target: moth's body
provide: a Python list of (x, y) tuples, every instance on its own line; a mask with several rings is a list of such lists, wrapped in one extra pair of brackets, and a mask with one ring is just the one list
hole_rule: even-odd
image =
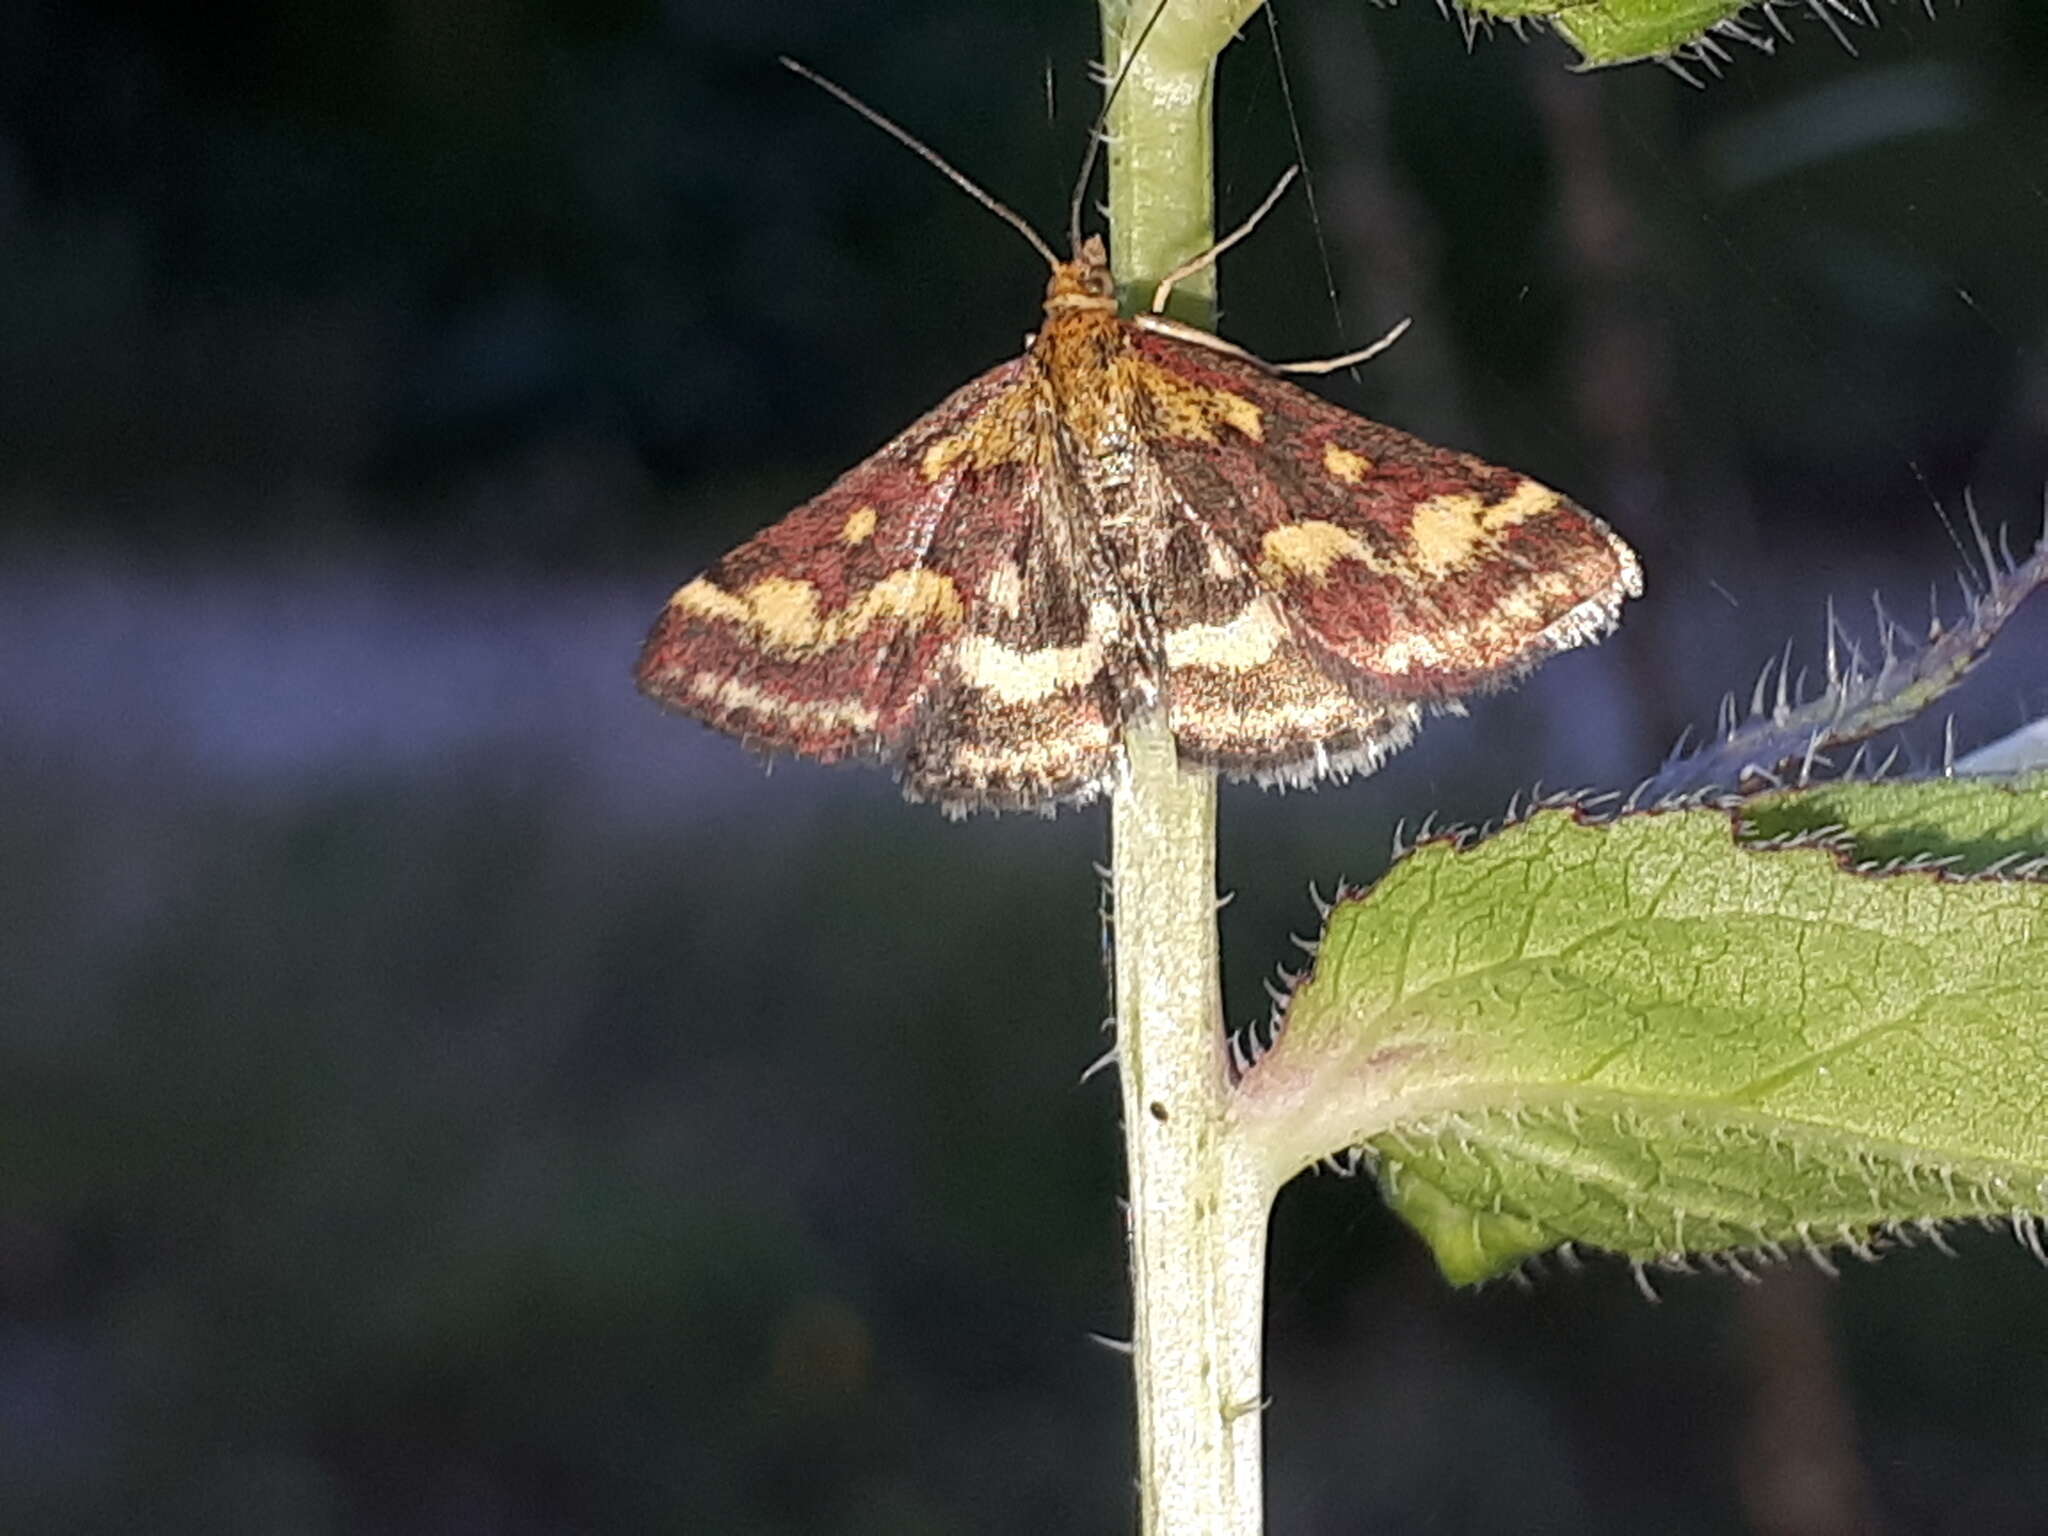
[(1408, 738), (1421, 706), (1505, 680), (1548, 653), (1598, 636), (1639, 583), (1633, 555), (1596, 520), (1532, 481), (1338, 410), (1219, 343), (1204, 343), (1159, 318), (1119, 319), (1100, 242), (1090, 238), (1049, 283), (1044, 323), (1026, 353), (973, 381), (825, 491), (682, 587), (654, 628), (640, 662), (640, 685), (657, 699), (757, 745), (826, 760), (865, 756), (895, 763), (910, 794), (955, 809), (1045, 807), (1092, 798), (1118, 777), (1123, 727), (1140, 712), (1162, 711), (1184, 759), (1274, 783), (1369, 767)]

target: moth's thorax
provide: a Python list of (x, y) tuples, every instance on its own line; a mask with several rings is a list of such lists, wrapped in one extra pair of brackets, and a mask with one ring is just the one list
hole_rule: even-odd
[(1131, 385), (1123, 364), (1128, 347), (1125, 324), (1118, 317), (1115, 285), (1101, 236), (1090, 236), (1078, 244), (1072, 261), (1056, 264), (1047, 285), (1044, 323), (1032, 344), (1033, 380), (1029, 386), (1066, 437), (1078, 441), (1085, 462), (1109, 468), (1113, 477), (1133, 431)]
[(1080, 450), (1078, 461), (1089, 479), (1113, 482), (1125, 478), (1143, 432), (1143, 403), (1130, 346), (1130, 327), (1111, 310), (1076, 309), (1050, 312), (1031, 349), (1038, 390), (1061, 435)]
[(1161, 434), (1219, 444), (1219, 433), (1234, 433), (1256, 439), (1262, 436), (1261, 411), (1249, 400), (1164, 365), (1141, 348), (1138, 328), (1118, 316), (1115, 284), (1101, 237), (1091, 235), (1077, 247), (1074, 260), (1056, 265), (1047, 288), (1044, 323), (1032, 346), (1035, 377), (1030, 385), (1065, 437), (1079, 447), (1082, 474), (1100, 489), (1126, 483), (1136, 473), (1147, 439)]

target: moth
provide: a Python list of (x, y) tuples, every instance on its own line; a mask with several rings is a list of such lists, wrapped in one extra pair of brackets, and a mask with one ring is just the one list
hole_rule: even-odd
[(818, 79), (1022, 229), (1051, 267), (1041, 326), (1023, 354), (975, 378), (814, 497), (680, 587), (654, 624), (636, 668), (639, 688), (664, 705), (762, 748), (827, 762), (864, 758), (893, 766), (907, 795), (956, 813), (1085, 803), (1118, 783), (1125, 727), (1144, 714), (1164, 719), (1184, 762), (1273, 785), (1371, 770), (1412, 736), (1422, 711), (1510, 681), (1550, 654), (1600, 638), (1642, 584), (1635, 554), (1596, 517), (1537, 481), (1337, 408), (1236, 347), (1165, 314), (1170, 288), (1250, 230), (1287, 181), (1230, 237), (1160, 282), (1150, 312), (1123, 318), (1102, 239), (1075, 235), (1071, 260), (1060, 261), (1033, 230), (892, 123)]

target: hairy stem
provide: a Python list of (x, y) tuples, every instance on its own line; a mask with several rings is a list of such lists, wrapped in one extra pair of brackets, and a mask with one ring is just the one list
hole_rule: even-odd
[[(1167, 724), (1156, 718), (1136, 723), (1125, 736), (1129, 771), (1112, 804), (1112, 878), (1119, 1058), (1127, 1158), (1142, 1530), (1146, 1536), (1255, 1536), (1262, 1528), (1259, 1395), (1267, 1189), (1230, 1118), (1216, 923), (1214, 774), (1182, 769)], [(1212, 88), (1215, 57), (1257, 0), (1180, 0), (1151, 30), (1116, 96), (1107, 127), (1113, 267), (1127, 297), (1148, 296), (1158, 277), (1210, 243), (1213, 224)], [(1113, 78), (1152, 16), (1158, 0), (1102, 0), (1106, 62)], [(1176, 290), (1179, 317), (1206, 325), (1214, 316), (1213, 268)]]

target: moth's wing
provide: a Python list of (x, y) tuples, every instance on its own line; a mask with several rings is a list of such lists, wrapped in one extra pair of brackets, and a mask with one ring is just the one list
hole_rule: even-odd
[(1598, 638), (1613, 626), (1623, 599), (1642, 590), (1636, 556), (1598, 518), (1531, 479), (1346, 412), (1250, 363), (1207, 346), (1131, 327), (1131, 346), (1146, 394), (1165, 397), (1160, 430), (1147, 434), (1160, 471), (1183, 504), (1228, 547), (1277, 599), (1289, 623), (1359, 691), (1389, 703), (1447, 700), (1510, 680), (1548, 655)]
[(1112, 527), (1122, 498), (1133, 503), (1127, 525), (1157, 526), (1163, 511), (1166, 531), (1145, 590), (1129, 596), (1149, 617), (1162, 704), (1182, 758), (1265, 783), (1299, 784), (1370, 769), (1409, 738), (1419, 711), (1413, 703), (1375, 696), (1346, 678), (1293, 622), (1283, 601), (1214, 521), (1216, 501), (1197, 507), (1164, 467), (1177, 457), (1170, 447), (1163, 456), (1141, 454), (1129, 482), (1105, 495)]
[(1103, 601), (1103, 574), (1091, 564), (1096, 548), (1087, 533), (1093, 518), (1071, 443), (1049, 402), (1041, 399), (1027, 434), (1033, 468), (1015, 480), (1002, 465), (967, 470), (961, 496), (1005, 507), (1020, 497), (1030, 510), (1022, 517), (968, 515), (976, 542), (962, 636), (940, 662), (928, 702), (901, 757), (906, 793), (956, 812), (979, 808), (1048, 810), (1058, 803), (1084, 803), (1109, 787), (1121, 760), (1122, 680), (1129, 668), (1119, 645), (1121, 606)]
[[(1040, 805), (1085, 797), (1107, 780), (1112, 732), (1087, 688), (1062, 686), (1020, 702), (984, 637), (1037, 650), (1074, 628), (1071, 604), (1045, 579), (1031, 592), (1018, 591), (1026, 571), (1041, 571), (1050, 452), (1033, 361), (1026, 355), (970, 382), (823, 492), (728, 554), (673, 596), (647, 638), (635, 675), (642, 690), (660, 702), (765, 750), (783, 750), (822, 761), (869, 757), (896, 765), (910, 794), (962, 810), (980, 805)], [(1061, 734), (1062, 745), (1022, 751), (1019, 736)]]

